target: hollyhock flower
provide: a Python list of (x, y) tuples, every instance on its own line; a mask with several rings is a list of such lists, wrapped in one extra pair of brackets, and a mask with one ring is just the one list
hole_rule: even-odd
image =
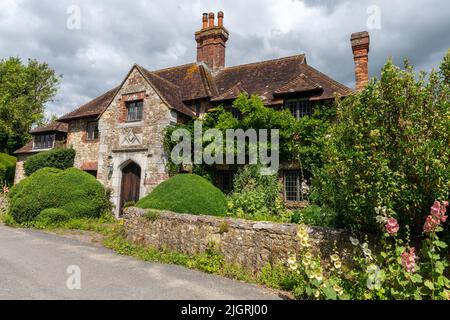
[(401, 255), (402, 260), (402, 264), (406, 271), (410, 273), (414, 272), (415, 268), (415, 263), (416, 257), (415, 252), (415, 248), (409, 248), (409, 251), (405, 250)]
[(446, 222), (447, 216), (445, 215), (448, 205), (448, 201), (444, 201), (442, 204), (438, 201), (435, 201), (432, 207), (430, 212), (431, 214), (427, 216), (426, 220), (423, 227), (423, 231), (426, 233), (435, 231), (436, 228), (442, 223)]
[(359, 240), (350, 236), (349, 238), (351, 243), (353, 246), (357, 246), (359, 244)]
[(343, 293), (343, 288), (336, 284), (333, 286), (333, 288), (338, 295), (342, 295)]
[(393, 235), (397, 233), (399, 229), (399, 225), (396, 219), (391, 217), (389, 218), (388, 218), (385, 226), (387, 231), (390, 235)]
[(439, 221), (435, 221), (437, 220), (431, 215), (428, 215), (425, 222), (423, 227), (423, 231), (426, 233), (433, 232), (439, 224)]
[(287, 261), (290, 269), (294, 271), (297, 269), (297, 264), (296, 257), (294, 256), (290, 256), (292, 257), (289, 257)]

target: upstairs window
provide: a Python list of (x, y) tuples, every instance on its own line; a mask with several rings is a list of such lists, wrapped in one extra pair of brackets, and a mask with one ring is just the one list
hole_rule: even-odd
[(312, 110), (311, 103), (309, 100), (305, 99), (297, 99), (293, 100), (287, 100), (285, 103), (285, 108), (289, 109), (294, 117), (298, 120), (303, 117), (303, 116), (308, 115), (308, 116), (312, 114)]
[(34, 142), (33, 149), (48, 149), (53, 148), (55, 140), (55, 134), (42, 134), (40, 135), (35, 135), (34, 138)]
[(87, 129), (86, 140), (89, 141), (94, 141), (98, 139), (99, 134), (98, 127), (98, 122), (96, 121), (92, 121), (94, 122), (88, 122), (87, 125)]
[(142, 100), (140, 101), (136, 101), (128, 102), (126, 103), (127, 111), (127, 122), (131, 122), (140, 121), (143, 119), (143, 102)]

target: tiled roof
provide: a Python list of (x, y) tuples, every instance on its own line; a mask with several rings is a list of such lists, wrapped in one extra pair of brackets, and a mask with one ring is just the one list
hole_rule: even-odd
[(33, 141), (31, 141), (29, 142), (19, 149), (15, 151), (14, 150), (14, 154), (22, 154), (35, 152), (33, 150)]
[(169, 106), (180, 112), (189, 116), (195, 116), (195, 114), (192, 110), (185, 106), (182, 100), (180, 89), (178, 86), (164, 79), (156, 74), (149, 71), (139, 66), (137, 66), (140, 70), (144, 76), (153, 86), (158, 92), (162, 98)]
[[(260, 96), (267, 105), (282, 104), (282, 95), (309, 91), (310, 100), (332, 99), (336, 93), (343, 96), (351, 94), (352, 90), (334, 80), (308, 65), (307, 64), (304, 54), (249, 64), (227, 67), (214, 75), (209, 72), (208, 67), (201, 63), (194, 63), (153, 71), (149, 71), (143, 67), (137, 66), (146, 79), (150, 82), (169, 106), (182, 113), (193, 116), (194, 112), (183, 103), (194, 99), (209, 99), (213, 102), (219, 102), (236, 98), (241, 91)], [(119, 87), (117, 87), (72, 111), (58, 120), (63, 121), (79, 118), (98, 116), (105, 110), (115, 95)]]
[(153, 71), (153, 73), (178, 86), (180, 90), (181, 97), (183, 101), (210, 97), (217, 94), (211, 74), (207, 71), (207, 67), (202, 64), (194, 63)]
[(81, 118), (91, 117), (95, 117), (101, 114), (108, 106), (111, 101), (115, 95), (119, 87), (115, 87), (117, 88), (112, 89), (98, 97), (79, 107), (73, 111), (62, 116), (58, 121), (64, 121), (76, 119)]
[(68, 125), (69, 124), (57, 121), (56, 121), (53, 122), (47, 125), (35, 128), (30, 131), (30, 133), (34, 134), (38, 133), (49, 132), (53, 132), (55, 131), (67, 133), (68, 131)]

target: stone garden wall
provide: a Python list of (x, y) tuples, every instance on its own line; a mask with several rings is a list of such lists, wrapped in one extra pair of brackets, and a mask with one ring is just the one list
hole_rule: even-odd
[[(214, 242), (220, 252), (224, 255), (225, 261), (232, 263), (237, 263), (249, 270), (255, 271), (260, 270), (268, 263), (285, 262), (290, 254), (299, 251), (299, 242), (297, 236), (297, 225), (268, 222), (261, 222), (238, 219), (209, 216), (199, 216), (187, 214), (181, 214), (170, 212), (161, 212), (153, 221), (143, 216), (148, 210), (131, 207), (124, 210), (124, 225), (128, 239), (142, 245), (147, 245), (159, 248), (164, 248), (188, 254), (194, 254), (204, 252), (209, 242)], [(336, 241), (340, 255), (345, 257), (346, 248), (350, 246), (348, 235), (342, 230), (314, 227), (309, 227), (310, 240), (314, 252), (319, 252), (327, 260), (333, 249)]]

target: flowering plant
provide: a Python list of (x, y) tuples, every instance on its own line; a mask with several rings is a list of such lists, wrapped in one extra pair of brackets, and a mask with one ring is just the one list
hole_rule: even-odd
[(395, 217), (395, 212), (385, 207), (379, 207), (375, 209), (377, 215), (376, 219), (383, 234), (375, 254), (369, 247), (368, 236), (362, 242), (355, 237), (350, 237), (350, 241), (353, 247), (351, 269), (343, 263), (336, 250), (330, 257), (330, 262), (326, 268), (322, 267), (320, 255), (313, 256), (309, 242), (308, 229), (304, 224), (300, 226), (297, 234), (301, 248), (298, 257), (302, 259), (299, 263), (296, 256), (291, 256), (288, 262), (291, 273), (296, 274), (297, 280), (296, 292), (297, 296), (322, 299), (450, 299), (450, 280), (445, 276), (444, 272), (448, 266), (448, 262), (440, 256), (440, 250), (447, 248), (446, 244), (439, 239), (438, 232), (443, 230), (442, 225), (447, 219), (446, 212), (448, 205), (448, 201), (440, 202), (436, 201), (431, 208), (430, 214), (426, 219), (423, 229), (422, 249), (418, 253), (416, 248), (410, 244), (408, 226), (405, 227), (405, 239), (401, 238), (399, 234), (402, 228)]

